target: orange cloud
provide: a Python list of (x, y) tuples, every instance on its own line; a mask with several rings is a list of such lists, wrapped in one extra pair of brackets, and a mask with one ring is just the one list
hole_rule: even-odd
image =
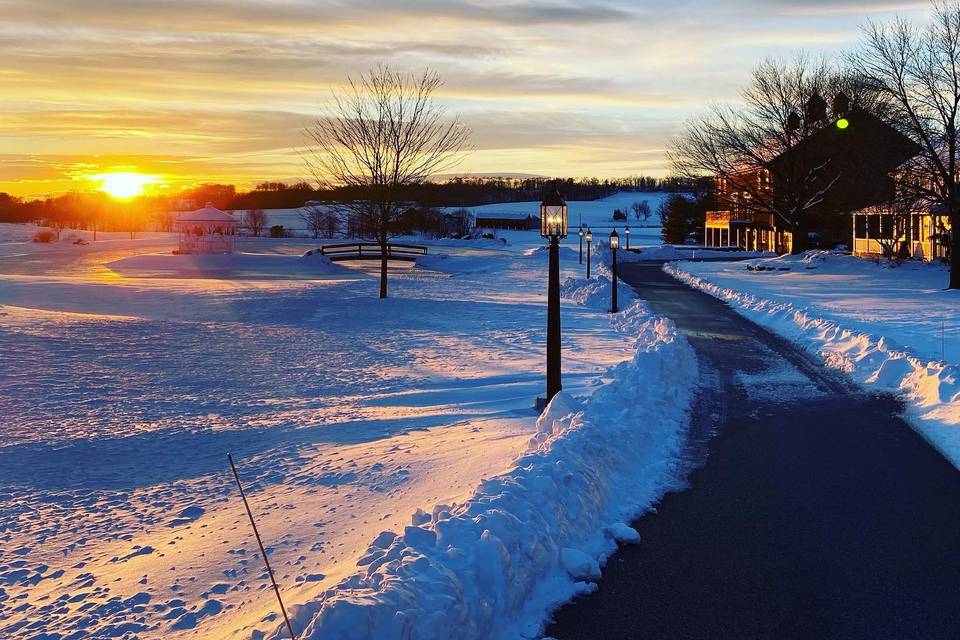
[(662, 150), (680, 122), (707, 100), (734, 96), (754, 61), (787, 46), (827, 52), (858, 38), (857, 24), (881, 11), (916, 10), (914, 4), (812, 0), (802, 12), (786, 0), (732, 0), (724, 3), (678, 0), (668, 5), (617, 0), (498, 0), (494, 6), (482, 0), (332, 0), (326, 3), (200, 0), (84, 0), (5, 0), (0, 28), (0, 89), (4, 111), (0, 131), (0, 190), (37, 195), (77, 188), (76, 166), (101, 170), (113, 160), (162, 177), (173, 187), (198, 181), (231, 181), (245, 186), (261, 180), (294, 179), (306, 175), (298, 154), (302, 129), (347, 77), (382, 61), (405, 69), (435, 68), (448, 80), (440, 97), (472, 127), (477, 151), (468, 159), (469, 171), (596, 175), (667, 171)]

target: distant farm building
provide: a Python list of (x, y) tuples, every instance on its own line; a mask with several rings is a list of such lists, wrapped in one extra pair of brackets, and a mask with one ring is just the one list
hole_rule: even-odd
[(481, 214), (479, 213), (475, 215), (475, 228), (514, 230), (534, 230), (539, 228), (540, 224), (540, 220), (538, 216), (527, 214), (501, 213), (489, 214)]

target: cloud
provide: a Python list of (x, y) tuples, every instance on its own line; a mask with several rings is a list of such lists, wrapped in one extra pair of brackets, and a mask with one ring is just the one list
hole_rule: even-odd
[(0, 149), (22, 160), (2, 169), (20, 181), (31, 167), (68, 185), (70, 175), (37, 163), (40, 156), (90, 161), (95, 155), (139, 159), (167, 157), (168, 173), (194, 177), (206, 174), (244, 182), (298, 176), (301, 130), (347, 78), (381, 61), (409, 71), (432, 66), (447, 80), (438, 97), (472, 126), (477, 151), (470, 160), (478, 170), (605, 175), (667, 170), (661, 151), (678, 124), (708, 100), (735, 97), (755, 61), (769, 54), (788, 55), (794, 47), (825, 53), (848, 46), (858, 38), (857, 25), (881, 12), (918, 10), (915, 2), (816, 0), (801, 5), (787, 0), (674, 0), (670, 3), (620, 0), (417, 0), (0, 0), (0, 91), (5, 112), (0, 121)]
[(228, 2), (209, 0), (85, 0), (82, 4), (71, 0), (8, 0), (5, 4), (5, 18), (11, 21), (67, 27), (81, 23), (88, 27), (110, 28), (153, 24), (168, 30), (226, 29), (247, 28), (254, 24), (257, 30), (295, 29), (304, 30), (355, 23), (359, 21), (379, 23), (400, 19), (432, 20), (511, 25), (592, 24), (628, 19), (638, 13), (628, 5), (598, 2), (440, 0), (353, 0), (331, 1), (284, 0), (275, 2), (252, 0), (235, 0)]

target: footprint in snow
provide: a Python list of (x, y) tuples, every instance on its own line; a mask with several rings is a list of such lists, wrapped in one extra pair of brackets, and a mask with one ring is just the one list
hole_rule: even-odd
[(155, 551), (153, 547), (149, 546), (145, 546), (136, 549), (128, 555), (118, 558), (117, 558), (112, 561), (119, 562), (123, 562), (138, 556), (147, 555), (151, 554)]
[(189, 524), (197, 520), (205, 513), (205, 509), (197, 505), (193, 505), (182, 510), (178, 516), (171, 521), (167, 526), (174, 527)]

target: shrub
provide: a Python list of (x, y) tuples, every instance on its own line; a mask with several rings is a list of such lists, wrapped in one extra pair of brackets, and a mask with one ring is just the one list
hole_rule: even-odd
[(33, 242), (44, 243), (50, 243), (54, 241), (57, 236), (56, 232), (49, 230), (38, 230), (34, 235), (32, 239)]
[(702, 242), (706, 216), (706, 212), (714, 207), (714, 202), (711, 194), (704, 194), (691, 199), (679, 194), (673, 194), (660, 205), (659, 214), (662, 226), (661, 233), (664, 242), (670, 244), (681, 244), (692, 238), (696, 244)]

